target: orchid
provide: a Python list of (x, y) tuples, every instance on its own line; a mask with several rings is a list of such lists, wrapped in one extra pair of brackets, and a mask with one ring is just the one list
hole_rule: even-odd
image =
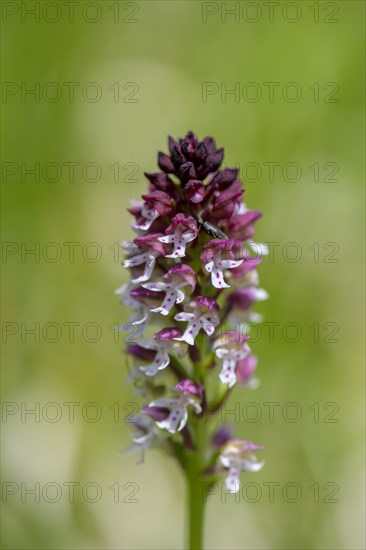
[(143, 273), (131, 279), (131, 282), (137, 284), (149, 280), (154, 270), (157, 257), (164, 254), (164, 246), (159, 241), (159, 236), (162, 234), (157, 234), (147, 235), (136, 238), (134, 242), (127, 243), (127, 248), (131, 248), (129, 254), (123, 263), (123, 267), (128, 268), (135, 269), (139, 266), (143, 266)]
[(227, 492), (237, 492), (240, 487), (240, 472), (257, 472), (263, 466), (254, 453), (263, 448), (245, 440), (236, 439), (226, 426), (217, 427), (216, 414), (236, 385), (248, 389), (259, 385), (255, 376), (258, 360), (250, 346), (250, 337), (238, 327), (237, 319), (246, 322), (260, 319), (254, 309), (256, 303), (268, 298), (267, 292), (260, 287), (257, 269), (268, 250), (265, 244), (254, 242), (255, 224), (261, 217), (260, 211), (249, 209), (242, 200), (244, 191), (236, 169), (221, 168), (224, 152), (210, 136), (201, 140), (191, 131), (182, 139), (168, 138), (169, 153), (158, 152), (159, 172), (144, 172), (149, 184), (140, 201), (133, 201), (129, 211), (133, 217), (132, 228), (138, 236), (122, 245), (128, 251), (122, 266), (129, 271), (129, 281), (115, 291), (123, 305), (133, 310), (129, 323), (136, 329), (134, 342), (128, 341), (127, 354), (134, 365), (127, 378), (142, 401), (141, 409), (133, 422), (132, 445), (127, 451), (143, 454), (150, 448), (159, 448), (176, 457), (187, 480), (189, 493), (189, 547), (198, 550), (202, 548), (203, 516), (203, 484), (205, 480), (215, 483), (222, 479)]
[(143, 287), (154, 292), (165, 292), (165, 297), (163, 303), (150, 311), (160, 313), (167, 316), (175, 304), (180, 304), (185, 298), (185, 293), (180, 289), (186, 286), (190, 286), (192, 291), (194, 290), (196, 282), (195, 271), (190, 267), (183, 264), (177, 264), (170, 268), (167, 273), (163, 276), (161, 281), (143, 284)]
[(253, 444), (252, 442), (235, 439), (236, 440), (229, 440), (223, 447), (219, 458), (221, 463), (225, 468), (228, 474), (225, 483), (227, 491), (235, 493), (239, 491), (240, 485), (239, 473), (242, 471), (248, 471), (255, 472), (260, 470), (264, 464), (263, 462), (258, 462), (256, 457), (252, 452), (261, 449), (264, 447)]
[(186, 245), (194, 240), (198, 233), (198, 229), (196, 221), (190, 216), (186, 216), (182, 214), (178, 214), (172, 219), (172, 223), (166, 230), (166, 236), (158, 237), (158, 241), (165, 243), (170, 243), (174, 244), (174, 252), (165, 256), (168, 258), (180, 258), (185, 256), (186, 252)]
[(188, 405), (192, 405), (197, 415), (202, 412), (200, 402), (202, 398), (202, 389), (189, 380), (183, 380), (173, 388), (176, 392), (180, 392), (179, 397), (174, 399), (165, 398), (161, 398), (149, 404), (148, 407), (143, 408), (142, 412), (156, 419), (156, 425), (160, 428), (165, 429), (172, 433), (182, 430), (187, 423), (188, 415), (187, 409)]
[(231, 239), (229, 240), (212, 239), (209, 243), (204, 246), (201, 258), (206, 271), (211, 274), (211, 279), (212, 285), (216, 288), (229, 288), (230, 285), (227, 284), (224, 279), (224, 269), (233, 269), (239, 267), (244, 262), (244, 258), (234, 259), (235, 257), (233, 249), (237, 241)]
[(167, 328), (160, 331), (154, 335), (152, 340), (143, 340), (139, 342), (139, 346), (148, 350), (155, 352), (153, 360), (150, 364), (139, 366), (140, 370), (148, 376), (154, 376), (158, 371), (166, 368), (170, 362), (169, 351), (175, 350), (180, 356), (184, 355), (185, 351), (182, 345), (175, 341), (181, 334), (180, 329), (174, 328)]
[(235, 371), (239, 362), (247, 357), (250, 353), (250, 349), (246, 342), (249, 337), (248, 336), (244, 336), (234, 331), (227, 331), (214, 344), (215, 353), (218, 358), (223, 359), (222, 369), (219, 376), (220, 379), (223, 384), (228, 384), (230, 389), (235, 384), (237, 379)]
[(175, 339), (187, 342), (189, 345), (193, 345), (196, 337), (202, 328), (210, 337), (214, 332), (219, 323), (219, 314), (218, 316), (219, 307), (215, 301), (215, 300), (201, 296), (198, 296), (195, 300), (184, 306), (185, 311), (175, 315), (174, 319), (178, 321), (188, 321), (186, 329), (183, 335)]
[(134, 426), (131, 436), (133, 443), (127, 451), (129, 453), (135, 452), (137, 451), (141, 453), (140, 462), (144, 462), (144, 456), (145, 450), (151, 446), (154, 438), (155, 426), (154, 422), (148, 417), (140, 415), (135, 417), (133, 422)]

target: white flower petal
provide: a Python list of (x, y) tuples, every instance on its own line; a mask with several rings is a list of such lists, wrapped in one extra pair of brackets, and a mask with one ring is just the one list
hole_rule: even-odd
[(155, 216), (155, 218), (147, 219), (143, 223), (139, 225), (135, 223), (132, 224), (132, 226), (135, 230), (142, 231), (147, 231), (151, 226), (156, 218)]
[(226, 359), (228, 360), (224, 360), (223, 364), (222, 369), (219, 375), (220, 380), (223, 384), (227, 384), (229, 388), (233, 387), (237, 380), (235, 372), (236, 364), (235, 360), (231, 359)]
[(184, 300), (185, 296), (185, 295), (180, 289), (176, 288), (177, 297), (176, 298), (176, 303), (178, 304), (182, 302)]
[(154, 406), (161, 408), (166, 408), (170, 409), (170, 408), (175, 406), (178, 401), (177, 399), (165, 398), (158, 398), (158, 399), (151, 402), (149, 406)]
[(155, 266), (156, 260), (155, 256), (150, 255), (148, 258), (145, 266), (144, 273), (140, 276), (132, 280), (133, 283), (138, 284), (142, 283), (149, 280), (153, 272)]
[(216, 288), (220, 289), (225, 288), (229, 288), (230, 285), (229, 285), (225, 282), (222, 270), (216, 266), (214, 266), (212, 271), (211, 274), (211, 279), (212, 285)]
[(185, 312), (181, 312), (177, 314), (176, 314), (174, 318), (175, 320), (182, 321), (188, 321), (194, 318), (196, 316), (192, 313)]
[(188, 413), (186, 408), (185, 407), (183, 413), (178, 429), (178, 431), (181, 431), (183, 429), (187, 422), (188, 417)]
[(153, 362), (151, 363), (143, 366), (139, 366), (139, 370), (143, 372), (146, 376), (152, 377), (153, 376), (158, 372), (158, 368), (155, 364), (155, 362)]
[(220, 458), (220, 461), (224, 467), (229, 468), (231, 463), (230, 457), (229, 457), (225, 455), (220, 455), (219, 460)]
[[(174, 433), (178, 430), (183, 428), (185, 423), (180, 427), (182, 423), (182, 419), (187, 414), (186, 407), (182, 408), (182, 406), (177, 399), (175, 407), (174, 405), (169, 415), (165, 420), (159, 421), (157, 422), (157, 426), (163, 429), (167, 429), (170, 433)], [(185, 418), (186, 423), (187, 418)], [(179, 429), (178, 427), (179, 424)]]
[(174, 289), (170, 289), (166, 294), (163, 302), (160, 308), (156, 308), (152, 311), (158, 312), (164, 315), (168, 315), (168, 314), (173, 307), (176, 301), (177, 297), (177, 291)]
[(242, 264), (244, 260), (243, 259), (241, 260), (222, 260), (221, 263), (222, 267), (226, 269), (232, 269), (238, 267)]
[(182, 234), (182, 238), (186, 244), (187, 243), (192, 242), (196, 237), (196, 233), (188, 231), (186, 231), (186, 232)]
[(209, 262), (204, 266), (206, 271), (209, 273), (211, 273), (214, 266), (214, 262), (212, 261)]
[(194, 345), (194, 341), (200, 330), (202, 326), (202, 325), (197, 319), (193, 318), (194, 319), (190, 320), (184, 333), (182, 339), (190, 345)]
[(254, 295), (256, 300), (259, 301), (267, 300), (269, 297), (269, 295), (265, 289), (259, 288), (255, 288), (251, 289)]
[(227, 492), (232, 493), (237, 493), (240, 489), (240, 481), (238, 473), (239, 472), (235, 469), (230, 469), (229, 475), (226, 479), (225, 484), (225, 488)]
[(145, 349), (154, 350), (158, 350), (160, 347), (159, 343), (153, 340), (143, 339), (141, 340), (140, 340), (138, 345), (141, 347), (143, 347)]
[(159, 237), (157, 240), (164, 243), (170, 243), (174, 242), (174, 240), (175, 236), (173, 235), (165, 235), (167, 236)]
[(247, 471), (256, 472), (262, 469), (264, 465), (264, 461), (262, 462), (252, 462), (248, 460), (243, 460), (241, 461), (240, 462), (240, 468)]
[(169, 311), (161, 306), (154, 308), (150, 310), (150, 311), (154, 313), (158, 313), (163, 315), (165, 316), (169, 314)]
[(252, 241), (249, 241), (247, 244), (252, 251), (255, 252), (256, 255), (260, 256), (264, 255), (268, 255), (269, 251), (269, 250), (268, 246), (263, 243), (256, 243)]
[(126, 258), (123, 263), (123, 267), (125, 268), (129, 268), (131, 267), (140, 265), (146, 262), (148, 256), (145, 252), (141, 254), (137, 255), (130, 258)]
[(153, 282), (149, 283), (142, 284), (143, 288), (154, 291), (165, 291), (166, 289), (166, 284), (162, 282)]
[(170, 363), (170, 359), (168, 355), (165, 351), (161, 351), (156, 354), (154, 361), (148, 365), (139, 367), (141, 371), (145, 373), (148, 376), (154, 376), (158, 371), (163, 369), (167, 367)]
[(149, 311), (145, 308), (142, 305), (141, 308), (132, 315), (129, 322), (133, 325), (140, 325), (148, 321), (149, 317)]
[(195, 400), (193, 400), (193, 399), (189, 401), (192, 406), (194, 407), (196, 414), (200, 414), (202, 412), (202, 408), (200, 404)]
[(125, 293), (127, 292), (128, 287), (132, 287), (129, 289), (132, 289), (133, 287), (134, 286), (129, 283), (126, 283), (124, 284), (115, 290), (115, 295), (121, 296)]
[(185, 244), (186, 244), (182, 237), (175, 235), (174, 238), (174, 249), (172, 254), (166, 256), (166, 257), (173, 258), (180, 258), (185, 256)]
[(228, 355), (229, 353), (229, 351), (225, 348), (217, 348), (215, 352), (216, 356), (222, 359)]
[[(206, 334), (210, 336), (215, 332), (215, 328), (214, 324), (206, 319), (204, 319), (202, 323), (202, 327)], [(202, 317), (201, 319), (203, 319)]]

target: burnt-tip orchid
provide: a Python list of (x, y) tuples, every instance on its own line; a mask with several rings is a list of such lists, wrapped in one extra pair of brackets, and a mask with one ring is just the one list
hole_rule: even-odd
[(190, 131), (183, 139), (168, 139), (169, 152), (158, 152), (158, 172), (144, 172), (148, 182), (139, 201), (133, 200), (129, 211), (133, 217), (132, 227), (136, 237), (121, 244), (127, 253), (123, 265), (128, 270), (129, 280), (116, 291), (121, 303), (132, 310), (131, 319), (119, 328), (134, 329), (128, 336), (126, 353), (132, 363), (128, 378), (142, 403), (133, 425), (131, 450), (143, 453), (149, 448), (161, 448), (177, 459), (188, 481), (190, 536), (187, 546), (196, 550), (202, 549), (203, 484), (222, 482), (229, 493), (239, 491), (239, 472), (256, 472), (264, 465), (256, 459), (254, 452), (263, 448), (248, 441), (235, 438), (227, 427), (218, 425), (217, 414), (235, 387), (254, 388), (258, 383), (254, 377), (258, 361), (251, 348), (246, 323), (258, 319), (253, 306), (269, 296), (260, 286), (257, 268), (268, 250), (265, 244), (254, 242), (255, 224), (261, 217), (260, 211), (250, 209), (243, 201), (244, 190), (237, 168), (222, 168), (224, 153), (212, 137), (199, 138)]

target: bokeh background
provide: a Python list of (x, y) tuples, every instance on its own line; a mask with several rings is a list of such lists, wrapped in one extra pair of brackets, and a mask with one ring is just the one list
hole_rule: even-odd
[[(72, 13), (66, 2), (39, 2), (39, 17), (28, 12), (36, 2), (2, 2), (3, 159), (3, 366), (2, 383), (3, 548), (92, 549), (178, 549), (183, 547), (185, 485), (175, 462), (152, 450), (143, 465), (136, 465), (137, 456), (120, 453), (129, 446), (128, 415), (136, 411), (136, 398), (125, 383), (124, 333), (116, 334), (113, 327), (129, 317), (112, 292), (126, 280), (117, 243), (133, 236), (125, 208), (147, 188), (142, 172), (156, 170), (156, 151), (166, 149), (167, 135), (182, 136), (191, 128), (201, 137), (212, 134), (226, 150), (225, 164), (239, 166), (246, 185), (246, 204), (265, 213), (257, 228), (257, 241), (277, 243), (271, 262), (267, 257), (260, 269), (261, 282), (271, 299), (258, 308), (275, 328), (273, 339), (266, 324), (253, 347), (260, 359), (258, 374), (262, 385), (255, 391), (236, 390), (228, 406), (236, 412), (226, 418), (234, 424), (237, 435), (265, 445), (266, 468), (242, 478), (245, 489), (238, 500), (219, 491), (210, 499), (207, 510), (206, 547), (212, 549), (364, 549), (364, 377), (362, 365), (363, 319), (363, 87), (364, 2), (355, 1), (278, 3), (272, 14), (265, 2), (149, 1), (129, 2), (78, 2)], [(240, 97), (224, 94), (239, 85)], [(267, 82), (275, 82), (271, 99)], [(271, 419), (268, 403), (276, 403)], [(207, 81), (212, 95), (203, 95)], [(275, 163), (272, 178), (268, 163)], [(33, 247), (37, 255), (26, 254)]]

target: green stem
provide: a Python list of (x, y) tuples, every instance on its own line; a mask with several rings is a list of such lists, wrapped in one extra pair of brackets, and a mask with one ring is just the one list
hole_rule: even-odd
[(200, 478), (192, 475), (188, 479), (188, 504), (189, 508), (188, 512), (189, 516), (189, 545), (187, 548), (190, 550), (203, 550), (204, 511), (205, 505), (203, 501), (202, 482)]
[(206, 425), (203, 421), (203, 417), (196, 418), (194, 424), (196, 452), (189, 452), (187, 459), (187, 478), (188, 500), (188, 531), (189, 535), (187, 548), (190, 550), (203, 550), (204, 523), (205, 503), (206, 499), (204, 489), (204, 483), (202, 479), (202, 472), (205, 466), (205, 450), (207, 445), (206, 438)]
[(189, 375), (186, 370), (184, 366), (175, 356), (171, 355), (170, 356), (170, 364), (173, 371), (179, 379), (184, 379), (189, 377)]

